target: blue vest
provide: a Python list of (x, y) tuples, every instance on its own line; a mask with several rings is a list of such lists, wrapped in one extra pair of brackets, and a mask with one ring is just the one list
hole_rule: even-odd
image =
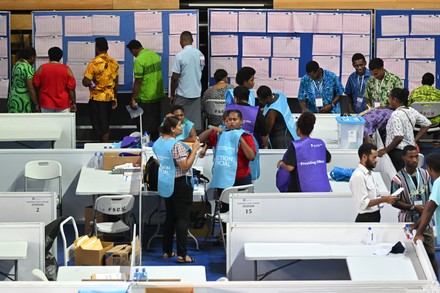
[[(175, 180), (176, 168), (174, 163), (174, 159), (172, 155), (172, 149), (176, 143), (181, 143), (176, 139), (169, 139), (165, 140), (161, 137), (153, 144), (153, 151), (159, 161), (158, 180), (158, 192), (160, 196), (165, 197), (169, 197), (173, 194), (174, 190), (174, 184)], [(188, 149), (189, 148), (186, 144), (182, 143), (183, 146)]]
[(247, 106), (235, 104), (231, 104), (231, 105), (226, 106), (225, 111), (230, 110), (238, 110), (242, 113), (243, 121), (242, 129), (249, 133), (253, 135), (259, 108), (258, 106)]
[(294, 139), (295, 140), (299, 140), (299, 138), (297, 134), (296, 133), (296, 123), (295, 119), (290, 110), (290, 108), (287, 102), (287, 98), (286, 97), (283, 93), (279, 92), (274, 92), (274, 94), (278, 94), (279, 95), (277, 100), (273, 103), (265, 106), (263, 113), (264, 116), (266, 116), (267, 112), (271, 109), (278, 111), (283, 117), (287, 128)]
[(301, 191), (304, 192), (330, 192), (331, 188), (329, 183), (326, 165), (326, 147), (324, 142), (320, 139), (308, 138), (292, 141), (295, 148), (297, 165), (297, 169)]
[(212, 174), (212, 178), (210, 188), (223, 188), (232, 187), (235, 181), (237, 166), (237, 156), (239, 145), (240, 138), (245, 131), (241, 129), (239, 130), (232, 130), (223, 132), (219, 135), (215, 152)]
[(180, 141), (180, 140), (184, 140), (188, 138), (191, 130), (194, 125), (194, 123), (189, 120), (185, 118), (184, 121), (184, 122), (182, 125), (182, 134), (181, 134), (177, 136), (176, 135), (176, 139)]
[[(225, 92), (225, 96), (226, 106), (228, 106), (234, 104), (234, 92), (233, 94), (234, 89), (232, 88), (230, 89), (229, 89)], [(255, 106), (255, 96), (253, 90), (249, 89), (250, 93), (249, 97), (248, 104), (252, 106)]]

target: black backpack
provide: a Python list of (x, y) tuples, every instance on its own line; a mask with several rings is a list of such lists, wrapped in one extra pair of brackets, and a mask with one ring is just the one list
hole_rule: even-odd
[(146, 182), (147, 186), (147, 190), (152, 191), (157, 191), (158, 189), (158, 175), (159, 165), (156, 159), (152, 156), (148, 159), (146, 166), (144, 178), (144, 182)]

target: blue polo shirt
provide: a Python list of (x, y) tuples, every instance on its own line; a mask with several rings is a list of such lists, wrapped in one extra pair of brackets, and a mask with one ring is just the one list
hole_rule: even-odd
[[(367, 67), (363, 76), (357, 74), (356, 71), (351, 74), (348, 79), (345, 89), (345, 93), (352, 98), (353, 105), (353, 109), (356, 113), (360, 113), (367, 109), (366, 102), (364, 95), (365, 90), (367, 81), (370, 78), (371, 74)], [(358, 98), (360, 98), (359, 100), (358, 102)]]
[(198, 49), (191, 45), (186, 45), (181, 51), (176, 54), (174, 63), (172, 67), (172, 72), (175, 73), (180, 74), (178, 85), (176, 90), (176, 94), (182, 97), (187, 98), (199, 98), (201, 95), (201, 81), (202, 71), (204, 67), (205, 63), (205, 57)]

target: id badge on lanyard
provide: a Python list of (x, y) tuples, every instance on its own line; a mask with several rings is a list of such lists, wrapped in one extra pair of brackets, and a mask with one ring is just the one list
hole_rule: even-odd
[(323, 101), (322, 96), (317, 96), (315, 99), (316, 107), (323, 107)]
[(376, 108), (381, 106), (381, 105), (380, 101), (374, 101), (374, 107)]
[(314, 86), (318, 95), (315, 98), (315, 103), (316, 107), (320, 107), (319, 108), (323, 107), (322, 89), (322, 80), (319, 84), (319, 88), (317, 85), (317, 82), (315, 81), (313, 81)]

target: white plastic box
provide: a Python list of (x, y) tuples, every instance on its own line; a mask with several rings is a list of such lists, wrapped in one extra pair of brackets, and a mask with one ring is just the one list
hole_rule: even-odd
[(338, 125), (338, 145), (340, 149), (358, 149), (363, 142), (365, 120), (359, 116), (340, 116), (336, 118)]

